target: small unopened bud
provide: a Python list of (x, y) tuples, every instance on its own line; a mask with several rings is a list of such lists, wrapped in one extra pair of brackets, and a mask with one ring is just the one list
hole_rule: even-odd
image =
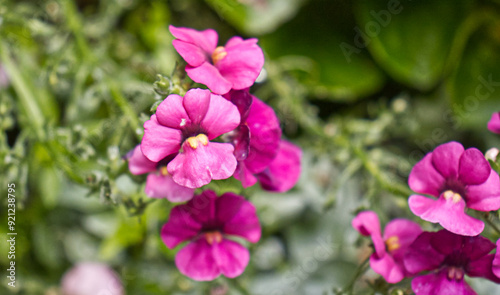
[(486, 159), (491, 161), (496, 162), (496, 160), (500, 151), (496, 148), (490, 148), (485, 154)]

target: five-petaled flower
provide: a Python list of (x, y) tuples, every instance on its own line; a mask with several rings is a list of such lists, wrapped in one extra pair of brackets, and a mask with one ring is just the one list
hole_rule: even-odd
[(465, 275), (472, 277), (480, 277), (488, 279), (498, 283), (500, 280), (492, 273), (492, 263), (494, 255), (489, 253), (495, 248), (495, 244), (486, 238), (481, 236), (476, 236), (472, 237), (457, 235), (445, 230), (441, 230), (437, 232), (423, 232), (409, 247), (404, 257), (404, 264), (407, 270), (415, 274), (424, 271), (430, 271), (430, 273), (415, 277), (412, 281), (412, 288), (416, 295), (475, 295), (476, 293), (464, 280)]
[(257, 39), (250, 39), (244, 40), (240, 37), (233, 37), (229, 39), (225, 46), (221, 46), (217, 47), (218, 39), (218, 35), (214, 30), (210, 29), (199, 31), (189, 28), (178, 28), (170, 25), (169, 30), (176, 39), (172, 43), (174, 47), (181, 56), (187, 62), (186, 71), (189, 77), (194, 81), (205, 85), (213, 92), (219, 94), (227, 94), (231, 89), (240, 90), (248, 88), (253, 85), (263, 67), (264, 61), (264, 56), (262, 50), (257, 44)]
[(418, 224), (409, 220), (403, 219), (394, 219), (386, 225), (383, 236), (382, 237), (379, 219), (375, 212), (371, 211), (362, 211), (352, 221), (352, 226), (361, 234), (365, 236), (370, 236), (373, 242), (374, 252), (370, 258), (370, 266), (375, 272), (383, 276), (386, 281), (390, 283), (396, 283), (402, 280), (408, 273), (403, 264), (403, 257), (408, 247), (419, 235), (422, 231)]
[(153, 198), (166, 198), (172, 202), (181, 202), (190, 200), (193, 196), (194, 192), (193, 188), (184, 187), (174, 182), (167, 170), (167, 165), (172, 158), (176, 155), (174, 154), (158, 162), (152, 162), (144, 156), (140, 148), (140, 144), (127, 154), (128, 166), (131, 173), (137, 175), (148, 173), (145, 189), (146, 195)]
[(474, 148), (465, 149), (459, 142), (450, 142), (438, 146), (433, 152), (429, 153), (413, 167), (409, 177), (409, 185), (412, 190), (418, 193), (430, 195), (438, 199), (413, 194), (409, 199), (409, 207), (414, 214), (429, 222), (438, 223), (448, 230), (454, 233), (467, 236), (474, 236), (480, 234), (484, 228), (483, 222), (468, 215), (464, 212), (467, 208), (482, 211), (500, 210), (500, 181), (499, 176), (493, 169), (480, 151)]
[(236, 106), (221, 96), (213, 94), (209, 90), (191, 89), (183, 97), (173, 94), (169, 95), (158, 107), (156, 113), (144, 125), (145, 130), (141, 145), (142, 152), (151, 161), (158, 162), (170, 155), (178, 153), (167, 165), (167, 170), (177, 184), (191, 188), (197, 188), (207, 184), (213, 179), (225, 179), (230, 177), (236, 169), (237, 161), (233, 154), (234, 148), (232, 144), (228, 143), (212, 142), (215, 138), (236, 128), (240, 123), (240, 115)]
[(219, 197), (212, 191), (207, 190), (199, 195), (195, 195), (193, 199), (186, 204), (177, 206), (172, 209), (168, 222), (162, 227), (161, 236), (165, 244), (171, 249), (183, 242), (190, 241), (187, 245), (178, 252), (175, 259), (176, 264), (181, 273), (195, 280), (204, 281), (216, 279), (220, 274), (230, 278), (238, 276), (244, 271), (249, 261), (249, 251), (239, 243), (230, 239), (233, 236), (243, 238), (250, 242), (255, 243), (259, 241), (261, 234), (261, 229), (256, 212), (255, 207), (241, 196), (231, 193), (226, 193)]

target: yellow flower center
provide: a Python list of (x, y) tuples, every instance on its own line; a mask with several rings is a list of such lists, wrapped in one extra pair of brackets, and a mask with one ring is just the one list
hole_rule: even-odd
[(212, 54), (212, 60), (214, 65), (221, 60), (227, 55), (227, 52), (223, 46), (218, 46), (214, 51)]
[(159, 170), (160, 174), (163, 176), (167, 176), (169, 174), (167, 168), (167, 166), (162, 166)]
[(390, 236), (385, 242), (387, 249), (390, 252), (394, 251), (400, 248), (401, 244), (400, 246), (399, 238), (396, 236)]
[(209, 139), (208, 141), (208, 137), (204, 134), (198, 134), (198, 135), (191, 137), (190, 137), (187, 139), (186, 140), (190, 147), (194, 149), (196, 149), (199, 145), (200, 143), (205, 146), (208, 145)]
[(443, 193), (443, 197), (447, 200), (449, 200), (451, 199), (453, 203), (458, 203), (462, 198), (460, 194), (456, 193), (451, 190), (448, 190)]
[(207, 242), (208, 242), (211, 246), (214, 242), (219, 243), (222, 241), (222, 234), (218, 231), (214, 231), (210, 232), (206, 232), (205, 234), (205, 238)]

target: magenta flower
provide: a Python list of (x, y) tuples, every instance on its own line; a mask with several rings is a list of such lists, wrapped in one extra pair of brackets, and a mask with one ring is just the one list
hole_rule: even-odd
[(491, 118), (487, 126), (490, 131), (494, 133), (500, 134), (500, 112), (497, 112), (493, 113)]
[(215, 93), (220, 94), (224, 94), (228, 92), (232, 89), (239, 90), (251, 87), (259, 75), (264, 63), (264, 58), (262, 50), (257, 44), (257, 39), (250, 39), (244, 40), (239, 37), (234, 37), (228, 40), (225, 46), (221, 46), (217, 47), (218, 37), (217, 33), (211, 29), (200, 31), (188, 28), (178, 28), (170, 25), (169, 29), (173, 36), (178, 39), (173, 41), (173, 46), (185, 61), (187, 62), (186, 71), (189, 77), (194, 81), (205, 85)]
[(498, 239), (496, 243), (496, 251), (492, 264), (492, 270), (494, 274), (497, 278), (500, 278), (500, 239)]
[(425, 197), (420, 195), (412, 195), (409, 199), (409, 206), (412, 212), (426, 221), (440, 224), (446, 229), (459, 235), (474, 236), (480, 234), (484, 228), (484, 222), (471, 217), (464, 212), (468, 208), (481, 211), (499, 210), (500, 206), (500, 180), (498, 175), (490, 166), (488, 162), (480, 151), (474, 148), (465, 149), (459, 142), (450, 142), (438, 146), (433, 152), (429, 153), (413, 167), (409, 177), (409, 185), (412, 190), (418, 193), (430, 195), (438, 199)]
[(380, 222), (375, 212), (371, 211), (362, 211), (352, 221), (352, 226), (361, 234), (365, 236), (370, 236), (373, 242), (374, 252), (370, 258), (370, 265), (372, 269), (383, 277), (389, 283), (396, 283), (402, 280), (408, 273), (403, 264), (403, 257), (405, 252), (409, 246), (419, 235), (422, 231), (418, 224), (409, 220), (403, 219), (394, 219), (385, 226), (383, 237), (381, 233)]
[(241, 196), (231, 193), (226, 193), (219, 197), (212, 191), (208, 190), (199, 195), (195, 195), (193, 199), (186, 204), (177, 206), (172, 209), (168, 222), (163, 227), (161, 233), (162, 240), (171, 250), (184, 241), (191, 241), (178, 252), (175, 259), (175, 263), (181, 273), (195, 280), (204, 281), (213, 280), (222, 274), (227, 277), (232, 278), (239, 276), (245, 269), (249, 261), (249, 251), (239, 243), (230, 239), (231, 236), (241, 237), (253, 243), (259, 242), (261, 234), (261, 229), (256, 212), (255, 207)]
[(159, 162), (152, 162), (144, 156), (140, 148), (140, 144), (127, 154), (127, 156), (129, 169), (132, 174), (137, 175), (148, 173), (145, 190), (146, 195), (153, 198), (166, 198), (172, 202), (182, 202), (190, 200), (193, 196), (194, 192), (193, 188), (184, 187), (173, 181), (172, 177), (167, 170), (167, 165), (175, 154), (164, 159)]
[(404, 264), (407, 270), (414, 274), (424, 271), (431, 271), (430, 273), (415, 277), (412, 281), (412, 288), (416, 295), (472, 295), (477, 293), (464, 281), (465, 274), (471, 277), (482, 277), (498, 283), (500, 280), (493, 275), (492, 268), (492, 263), (494, 255), (489, 253), (495, 248), (495, 244), (481, 236), (468, 237), (454, 234), (446, 230), (442, 230), (437, 232), (423, 232), (408, 249), (404, 257)]
[(285, 192), (291, 189), (298, 182), (301, 172), (301, 166), (302, 150), (297, 146), (285, 140), (281, 140), (278, 153), (274, 160), (261, 172), (255, 175), (263, 189), (275, 192)]
[(108, 266), (102, 263), (90, 262), (85, 262), (76, 265), (67, 272), (64, 275), (61, 282), (61, 290), (63, 295), (97, 295), (101, 294), (114, 295), (121, 295), (125, 294), (121, 281), (117, 274)]
[(148, 159), (154, 162), (158, 162), (170, 155), (178, 154), (167, 164), (167, 171), (172, 175), (172, 179), (178, 184), (185, 187), (196, 188), (207, 184), (213, 179), (225, 179), (230, 177), (236, 169), (237, 162), (233, 153), (234, 149), (232, 144), (209, 141), (234, 129), (240, 124), (240, 115), (235, 105), (218, 95), (212, 94), (209, 90), (191, 89), (183, 97), (173, 94), (168, 96), (158, 107), (156, 113), (144, 124), (145, 132), (141, 144), (141, 150)]
[(235, 172), (234, 177), (242, 182), (244, 187), (248, 187), (253, 185), (257, 182), (257, 178), (253, 175), (264, 171), (276, 157), (280, 146), (281, 130), (278, 119), (273, 109), (253, 95), (249, 94), (247, 90), (241, 91), (231, 91), (226, 97), (235, 104), (238, 108), (242, 117), (241, 124), (231, 136), (231, 140), (235, 147), (235, 156), (238, 161), (238, 165)]

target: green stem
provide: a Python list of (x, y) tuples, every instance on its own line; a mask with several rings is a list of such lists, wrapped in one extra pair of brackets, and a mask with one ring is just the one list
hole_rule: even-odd
[(239, 291), (243, 294), (246, 295), (251, 295), (251, 294), (247, 289), (240, 281), (239, 279), (233, 279), (229, 281), (231, 282), (231, 284)]
[[(349, 282), (344, 288), (342, 288), (340, 292), (336, 293), (337, 294), (351, 294), (353, 293), (354, 285), (359, 278), (369, 269), (369, 265), (370, 255), (360, 264), (356, 270), (354, 275)], [(335, 294), (335, 289), (334, 292)]]

